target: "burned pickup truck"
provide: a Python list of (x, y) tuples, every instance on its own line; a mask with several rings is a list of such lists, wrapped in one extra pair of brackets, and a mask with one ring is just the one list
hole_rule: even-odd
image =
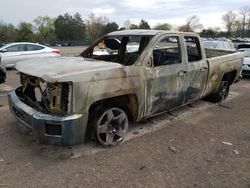
[(189, 33), (170, 32), (151, 30), (130, 30), (113, 32), (98, 40), (80, 54), (80, 57), (61, 57), (37, 59), (18, 63), (16, 67), (20, 74), (21, 86), (8, 94), (10, 108), (18, 120), (31, 129), (41, 143), (67, 145), (79, 144), (94, 136), (103, 146), (113, 145), (123, 140), (131, 122), (136, 122), (189, 103), (195, 100), (207, 97), (216, 102), (222, 101), (228, 96), (230, 85), (239, 80), (243, 59), (243, 53), (219, 50), (208, 50), (204, 49), (197, 34)]

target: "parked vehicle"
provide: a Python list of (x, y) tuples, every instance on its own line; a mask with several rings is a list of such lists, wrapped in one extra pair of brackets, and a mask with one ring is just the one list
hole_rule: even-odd
[[(130, 121), (137, 121), (154, 116), (179, 106), (185, 105), (195, 100), (207, 97), (216, 102), (226, 99), (229, 93), (230, 85), (239, 80), (244, 56), (243, 53), (218, 50), (204, 49), (201, 44), (199, 35), (192, 33), (180, 33), (151, 30), (124, 30), (110, 33), (94, 43), (79, 55), (82, 57), (47, 58), (17, 63), (16, 68), (20, 73), (21, 86), (8, 94), (10, 108), (13, 113), (23, 124), (32, 129), (40, 142), (50, 144), (72, 145), (81, 143), (95, 135), (98, 141), (104, 146), (114, 145), (123, 140), (128, 130)], [(104, 43), (104, 47), (108, 49), (106, 53), (100, 55), (95, 53), (100, 43)], [(140, 46), (128, 52), (127, 48), (132, 42), (135, 47), (137, 42)]]
[(230, 41), (222, 40), (224, 41), (220, 40), (215, 40), (209, 41), (211, 40), (203, 40), (202, 43), (203, 41), (204, 48), (215, 49), (230, 50), (235, 50), (234, 44)]
[(1, 62), (1, 55), (0, 57), (0, 84), (4, 83), (6, 79), (6, 70), (3, 66)]
[(40, 44), (30, 43), (24, 42), (20, 42), (18, 43), (11, 43), (4, 46), (0, 48), (0, 54), (2, 57), (2, 63), (4, 67), (9, 68), (13, 68), (16, 63), (16, 62), (28, 59), (36, 58), (47, 57), (60, 56), (60, 54), (59, 50), (54, 49), (44, 46)]
[(245, 56), (242, 69), (242, 75), (245, 76), (250, 76), (250, 43), (246, 43), (248, 44), (241, 44), (238, 46), (238, 50), (241, 52), (244, 52)]

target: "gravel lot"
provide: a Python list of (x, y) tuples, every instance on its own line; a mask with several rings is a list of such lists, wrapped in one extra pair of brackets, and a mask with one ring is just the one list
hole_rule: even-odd
[[(7, 83), (0, 86), (0, 187), (178, 187), (246, 187), (250, 187), (250, 113), (250, 80), (244, 79), (233, 86), (228, 100), (220, 104), (213, 104), (203, 101), (198, 101), (190, 105), (137, 124), (132, 127), (126, 140), (118, 146), (104, 149), (95, 143), (70, 147), (63, 147), (39, 145), (32, 136), (30, 132), (19, 124), (8, 109), (6, 93), (13, 88), (19, 85), (17, 71), (9, 70)], [(76, 52), (71, 49), (67, 49), (73, 56)]]

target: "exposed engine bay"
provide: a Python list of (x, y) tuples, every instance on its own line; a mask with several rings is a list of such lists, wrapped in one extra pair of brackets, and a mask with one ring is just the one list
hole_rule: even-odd
[(28, 105), (42, 112), (53, 114), (57, 114), (64, 115), (70, 114), (72, 109), (72, 84), (67, 82), (63, 83), (47, 83), (42, 80), (42, 79), (20, 73), (20, 78), (22, 86), (16, 91), (19, 98)]

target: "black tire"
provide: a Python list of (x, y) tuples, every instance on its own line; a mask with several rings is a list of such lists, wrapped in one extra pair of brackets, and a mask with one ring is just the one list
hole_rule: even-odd
[(212, 102), (216, 103), (226, 100), (229, 94), (230, 86), (228, 81), (222, 81), (217, 92), (208, 97), (208, 100)]
[(93, 126), (96, 139), (102, 146), (106, 147), (115, 145), (123, 140), (128, 130), (129, 124), (129, 119), (127, 114), (122, 108), (118, 107), (106, 107), (95, 112), (96, 115), (94, 115), (91, 121), (91, 125)]

